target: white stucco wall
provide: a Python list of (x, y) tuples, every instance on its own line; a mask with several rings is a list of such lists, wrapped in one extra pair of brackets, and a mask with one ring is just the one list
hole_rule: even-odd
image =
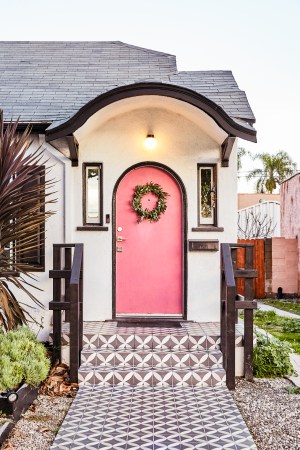
[[(45, 144), (47, 154), (50, 158), (49, 164), (55, 164), (50, 174), (57, 179), (58, 201), (55, 207), (58, 213), (49, 220), (47, 228), (46, 272), (38, 275), (39, 282), (44, 291), (39, 296), (47, 308), (52, 296), (52, 281), (48, 279), (48, 272), (52, 267), (52, 244), (63, 242), (84, 242), (84, 320), (99, 320), (112, 319), (112, 200), (114, 187), (119, 177), (131, 166), (140, 162), (151, 161), (162, 163), (172, 169), (183, 181), (187, 195), (187, 239), (217, 239), (221, 242), (235, 242), (237, 234), (237, 206), (236, 149), (232, 152), (229, 167), (221, 167), (220, 147), (227, 134), (206, 114), (189, 105), (179, 101), (162, 97), (149, 96), (123, 100), (107, 107), (92, 116), (75, 134), (79, 144), (79, 167), (71, 167), (70, 162), (50, 145)], [(188, 277), (187, 296), (189, 320), (212, 321), (219, 321), (220, 252), (200, 252), (187, 252)], [(109, 231), (77, 231), (77, 227), (82, 225), (82, 166), (84, 162), (103, 163), (103, 216), (110, 215)], [(193, 232), (192, 228), (197, 226), (197, 163), (217, 163), (218, 217), (218, 226), (224, 227), (224, 232)], [(144, 139), (149, 132), (155, 133), (158, 143), (156, 150), (147, 150), (144, 146)], [(45, 330), (49, 326), (51, 313), (46, 310), (39, 313), (44, 316)]]
[(48, 309), (48, 304), (52, 297), (52, 280), (49, 279), (49, 270), (52, 269), (52, 249), (53, 243), (63, 242), (65, 236), (64, 223), (64, 174), (67, 166), (70, 165), (70, 161), (65, 158), (58, 152), (44, 142), (44, 136), (32, 135), (33, 143), (29, 150), (34, 151), (40, 147), (44, 149), (44, 159), (40, 163), (45, 163), (50, 170), (46, 175), (46, 179), (54, 179), (56, 182), (51, 191), (56, 191), (50, 198), (57, 201), (54, 204), (46, 206), (48, 210), (57, 212), (49, 218), (46, 224), (45, 259), (45, 271), (41, 272), (32, 272), (33, 278), (27, 278), (27, 281), (37, 288), (31, 288), (27, 286), (28, 290), (44, 305), (44, 309), (38, 306), (25, 294), (19, 289), (14, 288), (10, 285), (18, 301), (24, 303), (26, 308), (37, 322), (36, 324), (32, 323), (32, 327), (38, 335), (40, 340), (47, 340), (49, 335), (49, 328), (51, 323), (52, 313)]
[[(79, 144), (80, 151), (79, 166), (71, 170), (72, 184), (72, 227), (71, 240), (77, 242), (85, 242), (84, 316), (86, 320), (100, 320), (112, 318), (112, 223), (108, 232), (76, 231), (76, 227), (82, 225), (82, 182), (82, 162), (99, 162), (103, 164), (104, 215), (109, 214), (112, 220), (112, 198), (115, 185), (118, 179), (127, 168), (139, 162), (152, 161), (161, 163), (171, 168), (182, 180), (186, 188), (188, 203), (187, 207), (188, 239), (218, 239), (222, 242), (234, 242), (236, 238), (236, 164), (234, 151), (228, 168), (222, 168), (220, 164), (220, 145), (226, 135), (212, 120), (192, 107), (176, 100), (151, 97), (151, 101), (144, 98), (130, 99), (110, 106), (95, 115), (75, 134)], [(193, 320), (210, 321), (219, 320), (219, 280), (220, 252), (188, 252), (188, 319)], [(218, 225), (224, 227), (224, 232), (192, 232), (192, 227), (197, 227), (197, 163), (218, 163)], [(144, 146), (144, 140), (148, 132), (153, 132), (158, 141), (157, 149), (149, 151)]]

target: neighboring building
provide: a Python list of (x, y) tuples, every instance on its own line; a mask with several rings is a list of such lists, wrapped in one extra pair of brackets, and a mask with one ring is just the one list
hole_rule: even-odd
[(263, 201), (263, 202), (238, 210), (238, 238), (241, 239), (261, 238), (270, 237), (280, 237), (280, 203), (276, 201)]
[(300, 233), (300, 173), (296, 173), (281, 184), (281, 201), (281, 236), (289, 238), (298, 238)]
[[(300, 173), (296, 173), (281, 184), (281, 236), (285, 238), (296, 240), (298, 251), (298, 295), (300, 292), (300, 247), (299, 243), (300, 231)], [(287, 263), (287, 270), (290, 264), (295, 264), (294, 260)]]
[(238, 210), (240, 210), (246, 208), (250, 206), (253, 206), (259, 203), (266, 202), (280, 202), (280, 194), (255, 193), (239, 193), (238, 196)]
[[(1, 42), (0, 47), (0, 108), (4, 110), (6, 121), (20, 117), (19, 127), (33, 126), (33, 150), (42, 144), (52, 169), (50, 176), (57, 180), (57, 214), (47, 224), (45, 260), (39, 258), (39, 285), (43, 290), (39, 297), (47, 307), (36, 314), (44, 317), (45, 333), (49, 328), (52, 314), (46, 309), (52, 298), (52, 283), (47, 274), (52, 267), (52, 243), (84, 242), (84, 320), (97, 321), (120, 317), (175, 317), (205, 322), (220, 321), (220, 266), (219, 243), (237, 241), (237, 182), (236, 137), (255, 142), (257, 133), (253, 127), (255, 119), (244, 92), (240, 90), (230, 71), (178, 71), (175, 56), (118, 42)], [(136, 185), (145, 187), (148, 182), (159, 185), (140, 198), (142, 211), (155, 209), (158, 195), (166, 192), (167, 209), (157, 222), (138, 221), (138, 215), (131, 205)], [(149, 149), (144, 144), (146, 136), (156, 139), (156, 148)]]

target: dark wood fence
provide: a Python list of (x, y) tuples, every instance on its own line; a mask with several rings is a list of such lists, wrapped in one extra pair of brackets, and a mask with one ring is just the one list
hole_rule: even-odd
[(53, 345), (54, 349), (53, 356), (54, 361), (61, 360), (62, 318), (62, 311), (65, 311), (65, 319), (70, 325), (69, 335), (70, 339), (70, 382), (78, 382), (78, 370), (80, 363), (80, 353), (82, 349), (83, 319), (83, 313), (82, 309), (83, 303), (83, 244), (53, 244), (53, 270), (49, 270), (49, 277), (53, 279), (53, 300), (49, 304), (49, 309), (53, 311)]
[[(253, 269), (253, 264), (254, 258), (253, 251), (254, 247), (250, 244), (231, 244), (223, 243), (221, 246), (221, 348), (223, 355), (223, 362), (226, 373), (226, 382), (229, 389), (235, 389), (235, 341), (236, 311), (239, 309), (244, 310), (244, 364), (245, 378), (249, 381), (253, 381), (253, 309), (257, 307), (256, 303), (253, 299), (253, 280), (257, 275), (257, 271)], [(244, 296), (238, 295), (236, 279), (244, 279)], [(242, 248), (245, 252), (244, 267), (238, 267), (237, 263), (238, 259), (238, 253)]]
[[(265, 284), (265, 239), (252, 239), (244, 240), (238, 240), (238, 243), (243, 244), (252, 244), (254, 247), (254, 257), (253, 266), (257, 272), (257, 277), (254, 282), (254, 298), (259, 299), (265, 298), (265, 291), (266, 293)], [(237, 257), (237, 267), (240, 268), (244, 267), (245, 261), (245, 248), (241, 248), (238, 252)], [(238, 292), (240, 295), (244, 295), (245, 289), (245, 283), (243, 279), (238, 279)]]

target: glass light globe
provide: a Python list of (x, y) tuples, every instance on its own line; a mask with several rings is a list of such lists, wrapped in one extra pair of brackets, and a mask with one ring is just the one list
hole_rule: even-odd
[(146, 148), (151, 150), (155, 148), (157, 144), (157, 140), (155, 138), (153, 134), (148, 134), (146, 138), (144, 143)]

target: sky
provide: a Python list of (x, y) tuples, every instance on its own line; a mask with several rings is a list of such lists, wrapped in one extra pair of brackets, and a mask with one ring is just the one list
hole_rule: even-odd
[[(258, 144), (240, 141), (239, 145), (254, 153), (261, 152), (275, 153), (279, 150), (286, 150), (300, 169), (299, 121), (300, 87), (300, 0), (102, 0), (0, 0), (0, 40), (116, 40), (176, 55), (178, 70), (232, 70), (240, 88), (245, 91), (256, 118), (256, 127), (258, 134)], [(243, 169), (245, 175), (253, 163), (247, 159)]]

